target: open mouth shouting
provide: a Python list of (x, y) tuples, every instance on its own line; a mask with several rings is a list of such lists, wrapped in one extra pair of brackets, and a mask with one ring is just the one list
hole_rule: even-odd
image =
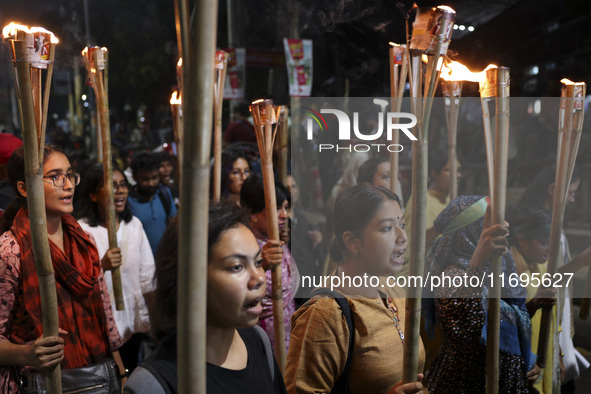
[(404, 255), (406, 251), (406, 248), (401, 250), (396, 251), (396, 250), (392, 253), (391, 257), (391, 261), (395, 264), (400, 264), (400, 265), (404, 263)]

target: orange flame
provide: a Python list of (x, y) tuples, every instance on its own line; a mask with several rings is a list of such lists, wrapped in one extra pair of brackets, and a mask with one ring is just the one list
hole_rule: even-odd
[(42, 33), (49, 34), (51, 38), (51, 43), (55, 44), (59, 43), (59, 40), (53, 33), (42, 27), (33, 27), (29, 28), (28, 26), (20, 24), (15, 22), (11, 22), (10, 24), (6, 25), (3, 29), (3, 38), (15, 38), (18, 31), (22, 31), (28, 34), (38, 33)]
[[(489, 64), (483, 71), (475, 72), (470, 71), (466, 66), (459, 62), (453, 61), (447, 61), (441, 68), (442, 62), (442, 58), (440, 58), (437, 65), (437, 69), (441, 71), (441, 78), (446, 81), (461, 81), (478, 82), (486, 80), (486, 71), (492, 68), (497, 68), (497, 66), (493, 64)], [(429, 58), (424, 53), (422, 56), (422, 62), (427, 63)]]
[(564, 78), (560, 81), (562, 84), (569, 85), (573, 85), (578, 86), (585, 85), (585, 83), (583, 82), (574, 82), (566, 78)]
[(489, 64), (483, 71), (477, 72), (473, 72), (469, 70), (466, 66), (458, 62), (451, 61), (444, 66), (441, 75), (441, 79), (448, 81), (461, 81), (480, 82), (486, 78), (486, 70), (493, 68), (497, 68), (497, 66), (493, 64)]
[(172, 105), (181, 105), (182, 103), (182, 99), (179, 95), (178, 97), (178, 91), (174, 91), (171, 96), (170, 103)]
[(181, 67), (183, 62), (182, 63), (182, 58), (179, 58), (177, 65), (177, 67)]

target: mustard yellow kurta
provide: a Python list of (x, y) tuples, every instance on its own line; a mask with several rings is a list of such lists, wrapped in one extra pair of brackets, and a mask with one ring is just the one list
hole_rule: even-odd
[[(547, 271), (547, 262), (532, 268), (527, 264), (524, 258), (516, 247), (512, 247), (511, 251), (516, 267), (518, 274), (526, 273), (530, 278), (529, 285), (526, 287), (527, 291), (527, 297), (526, 302), (534, 298), (539, 288), (532, 285), (533, 273), (539, 274), (540, 279)], [(542, 369), (540, 378), (535, 382), (534, 387), (541, 393), (552, 394), (552, 383), (554, 359), (554, 350), (553, 341), (550, 341), (546, 355), (545, 365), (552, 367)], [(539, 335), (541, 324), (542, 309), (538, 309), (531, 319), (532, 328), (531, 341), (531, 347), (532, 353), (537, 354), (538, 350)], [(551, 322), (550, 333), (556, 332), (556, 308), (554, 305), (551, 315)]]
[[(288, 393), (330, 393), (332, 387), (344, 369), (348, 351), (349, 333), (345, 318), (338, 304), (332, 298), (314, 298), (296, 311), (292, 319), (291, 343), (288, 351), (285, 378)], [(351, 306), (355, 327), (355, 340), (353, 362), (349, 390), (350, 394), (361, 393), (386, 393), (402, 379), (403, 345), (398, 331), (395, 326), (392, 313), (385, 305), (382, 299), (350, 298), (348, 301)], [(396, 298), (391, 300), (398, 310), (399, 330), (404, 331), (405, 298)], [(424, 350), (421, 343), (419, 368), (422, 372), (424, 360)]]

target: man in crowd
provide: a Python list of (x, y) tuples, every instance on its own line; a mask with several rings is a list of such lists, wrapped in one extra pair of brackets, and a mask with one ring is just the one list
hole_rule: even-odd
[(161, 189), (159, 186), (160, 182), (159, 167), (160, 169), (160, 161), (153, 153), (143, 152), (133, 158), (131, 165), (133, 178), (137, 184), (132, 188), (128, 199), (128, 203), (134, 215), (139, 218), (147, 235), (153, 253), (156, 252), (161, 237), (165, 230), (169, 220), (177, 214), (177, 210), (171, 193), (169, 188), (165, 186)]

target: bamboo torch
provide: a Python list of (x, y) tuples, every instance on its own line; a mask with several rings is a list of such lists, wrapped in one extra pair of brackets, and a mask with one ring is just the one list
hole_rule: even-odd
[[(95, 47), (86, 48), (82, 51), (89, 77), (95, 93), (99, 112), (102, 150), (102, 161), (104, 169), (103, 185), (105, 193), (105, 223), (108, 231), (109, 249), (117, 248), (117, 221), (115, 213), (114, 201), (111, 148), (109, 115), (108, 96), (108, 52), (107, 48)], [(113, 291), (117, 310), (125, 310), (122, 290), (120, 266), (112, 269), (112, 273)]]
[(183, 131), (183, 164), (181, 186), (181, 205), (183, 210), (179, 223), (178, 293), (177, 308), (178, 393), (206, 393), (206, 369), (207, 291), (207, 256), (210, 156), (211, 147), (214, 83), (218, 1), (214, 0), (196, 2), (193, 11), (193, 22), (189, 23), (190, 10), (188, 1), (178, 0), (183, 62), (182, 69)]
[[(178, 178), (181, 179), (182, 177), (182, 169), (183, 157), (182, 153), (183, 139), (182, 107), (182, 101), (181, 97), (178, 93), (178, 91), (174, 91), (172, 95), (170, 100), (172, 116), (173, 124), (174, 137), (177, 151), (178, 165)], [(180, 188), (179, 191), (180, 194)]]
[[(559, 269), (563, 259), (563, 252), (561, 248), (561, 240), (566, 199), (579, 146), (584, 116), (584, 100), (586, 89), (586, 83), (575, 83), (563, 78), (560, 108), (557, 159), (553, 200), (551, 230), (549, 244), (548, 274), (553, 275)], [(548, 342), (550, 335), (550, 308), (543, 308), (538, 346), (538, 366), (544, 367), (547, 351)]]
[[(391, 110), (395, 113), (399, 113), (401, 109), (403, 95), (408, 73), (408, 53), (406, 45), (399, 45), (390, 41), (390, 77), (391, 99)], [(392, 192), (396, 193), (399, 175), (399, 151), (393, 150), (390, 154), (390, 175), (391, 179), (390, 188)], [(392, 138), (392, 144), (399, 145), (399, 133), (393, 133)]]
[(457, 174), (457, 131), (458, 117), (462, 88), (462, 81), (447, 81), (442, 74), (442, 88), (445, 99), (446, 118), (448, 130), (448, 154), (450, 174), (450, 186), (449, 191), (451, 200), (455, 199), (458, 193), (457, 190), (458, 185)]
[(289, 131), (288, 126), (289, 114), (289, 108), (286, 106), (282, 106), (279, 115), (278, 131), (279, 137), (279, 173), (281, 181), (284, 185), (287, 185), (288, 165), (288, 143)]
[[(428, 144), (428, 130), (432, 101), (440, 71), (437, 67), (441, 57), (446, 55), (450, 40), (456, 12), (446, 5), (428, 9), (420, 9), (415, 20), (411, 40), (408, 46), (411, 54), (410, 65), (411, 109), (417, 118), (416, 136), (417, 140), (413, 142), (412, 165), (412, 204), (413, 208), (411, 218), (412, 232), (410, 240), (410, 254), (409, 275), (422, 276), (424, 271), (426, 238), (426, 207)], [(417, 381), (420, 336), (420, 325), (422, 289), (418, 287), (409, 287), (407, 293), (405, 331), (405, 344), (403, 354), (403, 382), (408, 383)], [(424, 53), (428, 56), (424, 87), (421, 83), (421, 57)]]
[[(271, 99), (261, 99), (253, 102), (250, 108), (253, 118), (258, 145), (261, 157), (262, 171), (265, 195), (266, 211), (268, 220), (269, 236), (269, 240), (279, 240), (279, 234), (275, 188), (272, 159), (273, 149), (273, 145), (277, 130), (277, 126), (273, 131), (273, 124), (277, 124), (277, 119), (281, 110), (279, 106), (276, 114)], [(277, 264), (272, 267), (272, 290), (273, 312), (273, 321), (275, 341), (275, 354), (282, 372), (285, 368), (285, 359), (286, 355), (284, 323), (283, 314), (283, 301), (281, 269), (281, 265)]]
[[(507, 161), (509, 126), (509, 67), (489, 68), (485, 73), (486, 77), (480, 84), (481, 98), (484, 113), (484, 109), (488, 102), (494, 99), (496, 108), (494, 160), (489, 156), (487, 161), (495, 166), (489, 166), (489, 180), (492, 179), (490, 193), (492, 201), (492, 225), (504, 223), (506, 200)], [(498, 393), (499, 361), (500, 306), (501, 302), (501, 286), (491, 286), (489, 290), (488, 303), (487, 350), (487, 374), (486, 393)], [(502, 255), (490, 262), (490, 272), (494, 278), (499, 278), (502, 271)], [(485, 132), (490, 129), (490, 117), (483, 117)], [(491, 152), (487, 148), (487, 157)]]
[(215, 57), (216, 78), (214, 92), (214, 115), (215, 119), (214, 134), (214, 174), (213, 179), (214, 183), (213, 188), (213, 201), (219, 201), (221, 197), (221, 178), (222, 134), (222, 121), (223, 99), (223, 92), (225, 83), (228, 60), (229, 56), (227, 52), (218, 50)]
[[(10, 39), (15, 73), (16, 89), (22, 124), (25, 160), (25, 180), (28, 194), (27, 203), (31, 229), (31, 236), (40, 293), (43, 336), (57, 336), (59, 321), (56, 287), (47, 229), (43, 180), (44, 137), (55, 48), (58, 41), (52, 33), (42, 28), (30, 28), (12, 23), (3, 29), (3, 36)], [(54, 368), (46, 372), (46, 385), (48, 394), (61, 394), (61, 368), (59, 364)], [(47, 70), (45, 88), (42, 89), (42, 74), (43, 69)]]

